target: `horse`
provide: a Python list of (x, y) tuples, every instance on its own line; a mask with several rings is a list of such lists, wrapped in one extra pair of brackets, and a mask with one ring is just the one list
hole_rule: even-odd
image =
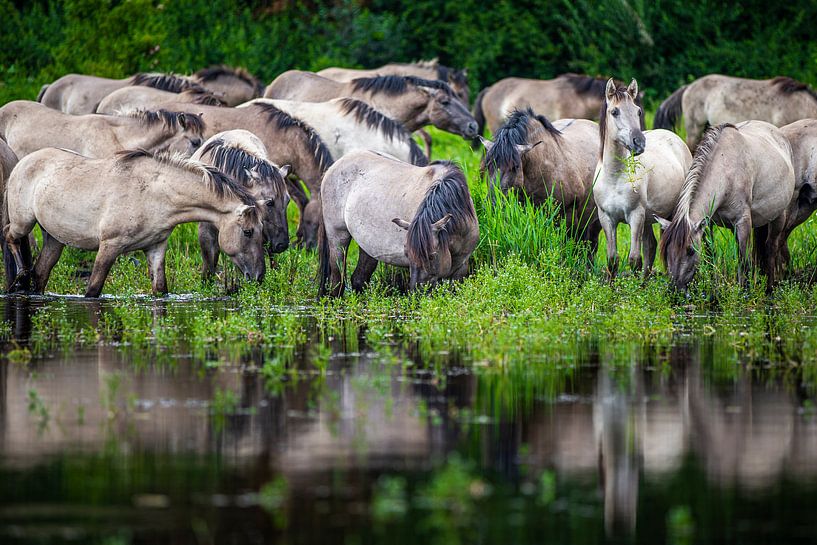
[[(0, 195), (2, 195), (2, 189), (6, 187), (7, 181), (13, 169), (16, 165), (18, 161), (17, 156), (1, 137), (0, 140)], [(12, 255), (8, 253), (8, 248), (1, 236), (0, 238), (5, 263), (9, 263)], [(14, 278), (14, 271), (6, 268), (6, 279)], [(30, 253), (26, 258), (30, 260)]]
[(428, 80), (437, 80), (445, 82), (449, 85), (457, 96), (465, 105), (469, 105), (469, 89), (467, 79), (467, 69), (455, 69), (440, 64), (438, 58), (408, 63), (391, 63), (372, 69), (356, 69), (337, 67), (332, 67), (317, 71), (318, 75), (341, 82), (346, 82), (359, 78), (373, 77), (383, 75), (412, 76)]
[(666, 217), (670, 215), (675, 207), (692, 159), (691, 154), (682, 140), (672, 132), (664, 130), (643, 131), (642, 109), (636, 104), (638, 84), (634, 79), (626, 89), (617, 85), (612, 78), (607, 83), (599, 121), (600, 144), (600, 157), (596, 168), (593, 192), (601, 225), (607, 241), (607, 261), (610, 278), (614, 277), (618, 268), (618, 258), (616, 232), (619, 223), (628, 223), (631, 231), (628, 261), (634, 272), (643, 267), (644, 276), (650, 275), (657, 245), (652, 226), (657, 220), (653, 216)]
[(480, 137), (487, 151), (480, 168), (482, 176), (488, 176), (489, 194), (493, 196), (493, 187), (497, 180), (504, 194), (513, 189), (521, 191), (536, 205), (541, 205), (551, 197), (559, 205), (570, 228), (579, 238), (590, 241), (594, 248), (598, 240), (599, 226), (592, 194), (593, 180), (599, 146), (599, 133), (597, 123), (582, 119), (558, 120), (552, 123), (546, 117), (536, 114), (530, 107), (512, 112), (505, 124), (497, 131), (495, 140), (491, 141)]
[(167, 104), (180, 103), (187, 103), (214, 106), (226, 106), (222, 100), (208, 90), (201, 88), (193, 88), (185, 90), (179, 93), (175, 93), (154, 88), (139, 86), (128, 86), (117, 90), (103, 98), (97, 106), (96, 114), (115, 115), (120, 112), (136, 109), (147, 109), (160, 107)]
[[(292, 165), (293, 174), (300, 178), (313, 194), (317, 194), (321, 179), (333, 160), (329, 149), (314, 129), (305, 123), (268, 104), (252, 104), (242, 108), (228, 108), (182, 103), (172, 103), (165, 106), (174, 110), (196, 113), (205, 121), (205, 139), (225, 130), (245, 129), (259, 137), (266, 147), (271, 163)], [(288, 191), (301, 211), (298, 238), (305, 247), (315, 247), (317, 227), (320, 217), (319, 200), (310, 201), (300, 185), (292, 181), (292, 174), (288, 179)]]
[(788, 77), (779, 77), (763, 80), (746, 79), (716, 74), (710, 74), (683, 86), (674, 92), (659, 106), (654, 119), (654, 127), (673, 130), (683, 115), (686, 132), (686, 142), (691, 150), (695, 149), (707, 127), (727, 123), (736, 123), (746, 120), (762, 120), (779, 127), (801, 119), (817, 117), (817, 93), (805, 84)]
[(227, 106), (235, 106), (264, 95), (264, 87), (263, 83), (243, 68), (236, 68), (224, 65), (215, 65), (197, 71), (192, 75), (191, 79), (221, 98)]
[[(32, 279), (34, 292), (42, 293), (65, 245), (97, 252), (85, 297), (99, 297), (109, 272), (117, 257), (125, 252), (145, 250), (154, 294), (168, 293), (164, 262), (168, 239), (175, 225), (192, 221), (215, 223), (219, 230), (219, 245), (248, 279), (260, 282), (265, 272), (262, 226), (253, 196), (221, 171), (180, 155), (164, 152), (153, 154), (144, 150), (126, 150), (113, 157), (91, 159), (66, 150), (46, 148), (22, 158), (12, 173), (5, 189), (3, 233), (14, 263), (6, 263), (6, 269), (17, 273), (11, 286), (22, 286)], [(24, 250), (28, 243), (27, 236), (37, 223), (43, 232), (43, 247), (32, 272)]]
[[(289, 201), (285, 180), (290, 171), (290, 165), (280, 167), (269, 161), (266, 148), (259, 138), (248, 131), (239, 129), (218, 133), (206, 141), (191, 158), (210, 165), (234, 179), (254, 198), (261, 220), (263, 237), (270, 261), (275, 254), (285, 251), (289, 246), (289, 235), (287, 219), (287, 208)], [(198, 227), (198, 236), (203, 258), (203, 275), (209, 277), (215, 273), (219, 255), (218, 237), (219, 229), (215, 223), (201, 222)]]
[(319, 234), (319, 295), (324, 295), (328, 287), (333, 297), (342, 295), (345, 285), (346, 251), (353, 238), (359, 246), (358, 264), (352, 276), (352, 288), (362, 290), (380, 262), (410, 269), (410, 290), (424, 284), (434, 284), (443, 279), (458, 279), (467, 274), (469, 257), (478, 243), (479, 231), (477, 218), (464, 174), (452, 163), (436, 162), (424, 167), (414, 166), (376, 152), (359, 150), (340, 159), (327, 171), (321, 187), (323, 211)]
[(127, 112), (122, 116), (112, 116), (95, 114), (71, 115), (54, 110), (33, 101), (13, 101), (0, 108), (0, 134), (20, 159), (33, 152), (48, 147), (55, 147), (68, 149), (89, 157), (106, 157), (124, 149), (140, 148), (156, 151), (164, 149), (190, 155), (200, 146), (205, 128), (202, 118), (196, 114), (163, 110), (138, 110)]
[(736, 236), (739, 252), (738, 281), (744, 282), (744, 270), (748, 265), (748, 246), (752, 229), (767, 226), (766, 240), (755, 240), (756, 253), (767, 276), (767, 290), (774, 285), (781, 239), (788, 221), (788, 210), (794, 194), (795, 180), (791, 146), (781, 130), (769, 123), (761, 121), (749, 121), (738, 124), (721, 124), (709, 129), (697, 147), (693, 163), (687, 174), (681, 194), (671, 220), (659, 219), (664, 228), (660, 250), (673, 286), (680, 290), (685, 290), (693, 278), (700, 260), (700, 249), (704, 228), (711, 222), (732, 228)]
[(201, 88), (198, 84), (186, 77), (173, 74), (151, 73), (140, 73), (124, 79), (112, 79), (86, 75), (74, 74), (68, 74), (41, 88), (37, 100), (48, 107), (68, 114), (79, 115), (95, 113), (97, 106), (104, 97), (117, 90), (129, 86), (146, 86), (177, 93), (192, 88)]
[(597, 120), (604, 98), (606, 79), (570, 73), (566, 73), (550, 80), (543, 80), (520, 78), (509, 78), (503, 79), (482, 90), (475, 100), (473, 112), (478, 125), (477, 133), (482, 135), (486, 124), (492, 135), (496, 132), (511, 112), (528, 107), (549, 119), (559, 119), (568, 118)]
[(291, 70), (281, 74), (265, 89), (264, 98), (295, 100), (307, 102), (323, 102), (336, 98), (349, 97), (361, 100), (392, 119), (400, 123), (411, 133), (430, 124), (442, 130), (470, 139), (476, 137), (477, 124), (465, 105), (458, 99), (448, 84), (437, 80), (427, 80), (411, 76), (398, 76), (392, 75), (367, 78), (358, 78), (348, 82), (338, 82), (310, 72)]

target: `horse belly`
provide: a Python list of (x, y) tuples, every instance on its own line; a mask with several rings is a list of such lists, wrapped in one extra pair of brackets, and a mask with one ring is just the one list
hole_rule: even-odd
[(85, 250), (97, 250), (99, 246), (99, 210), (95, 205), (89, 208), (76, 200), (64, 198), (66, 193), (51, 191), (47, 184), (35, 190), (32, 208), (36, 218), (41, 227), (63, 244)]
[(402, 267), (408, 267), (409, 263), (404, 251), (406, 236), (406, 231), (399, 227), (389, 220), (361, 215), (349, 218), (347, 214), (347, 228), (359, 247), (369, 255), (380, 262)]

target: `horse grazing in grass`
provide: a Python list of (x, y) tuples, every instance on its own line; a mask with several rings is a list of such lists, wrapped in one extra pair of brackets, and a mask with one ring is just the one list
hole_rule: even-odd
[[(66, 150), (47, 148), (31, 154), (20, 161), (8, 180), (3, 207), (4, 236), (14, 263), (6, 262), (12, 289), (25, 288), (32, 279), (34, 292), (44, 292), (51, 271), (66, 245), (86, 250), (98, 250), (86, 293), (87, 297), (99, 297), (110, 269), (118, 256), (126, 252), (144, 250), (147, 258), (154, 293), (167, 293), (164, 263), (168, 239), (175, 225), (188, 222), (208, 222), (218, 225), (218, 243), (248, 279), (261, 281), (265, 272), (262, 227), (255, 200), (251, 194), (219, 170), (176, 154), (163, 153), (153, 154), (143, 150), (127, 151), (106, 159), (91, 159)], [(27, 236), (37, 223), (43, 232), (43, 248), (31, 272)]]
[(817, 93), (805, 84), (788, 77), (780, 77), (764, 80), (747, 79), (715, 74), (710, 74), (683, 86), (670, 95), (655, 112), (654, 128), (674, 129), (683, 115), (686, 132), (686, 142), (691, 150), (695, 149), (707, 127), (727, 123), (736, 123), (747, 120), (762, 120), (779, 127), (800, 119), (817, 117)]
[(222, 100), (227, 106), (235, 106), (264, 95), (264, 84), (245, 69), (232, 67), (224, 65), (214, 65), (196, 72), (192, 75), (191, 79), (210, 91)]
[(321, 187), (323, 218), (319, 233), (320, 295), (328, 289), (333, 296), (340, 296), (344, 292), (347, 248), (353, 238), (359, 246), (358, 264), (352, 276), (352, 288), (361, 291), (380, 262), (410, 269), (410, 290), (427, 283), (433, 284), (442, 279), (459, 279), (468, 272), (468, 260), (479, 239), (478, 223), (465, 177), (461, 170), (452, 164), (439, 162), (423, 167), (414, 166), (375, 152), (361, 150), (341, 158), (328, 170)]
[(48, 107), (68, 114), (79, 115), (95, 113), (98, 105), (104, 97), (117, 90), (129, 86), (146, 86), (176, 93), (189, 89), (202, 89), (199, 85), (189, 78), (173, 74), (151, 73), (140, 73), (124, 79), (112, 79), (86, 75), (74, 74), (65, 75), (52, 83), (43, 86), (36, 100)]
[(208, 90), (201, 88), (193, 88), (177, 93), (171, 92), (149, 87), (137, 86), (128, 86), (117, 90), (103, 98), (96, 108), (96, 114), (116, 115), (121, 112), (139, 109), (154, 109), (168, 104), (179, 103), (187, 103), (214, 106), (226, 106), (224, 102)]
[[(781, 131), (773, 125), (762, 121), (747, 121), (737, 125), (723, 124), (709, 129), (697, 149), (693, 163), (686, 177), (681, 195), (671, 221), (659, 219), (665, 229), (660, 247), (672, 285), (678, 289), (686, 289), (693, 278), (700, 260), (700, 249), (704, 229), (709, 222), (731, 227), (736, 235), (739, 253), (738, 275), (740, 283), (744, 281), (744, 272), (749, 263), (748, 248), (752, 228), (756, 228), (755, 249), (760, 265), (767, 276), (767, 289), (774, 285), (780, 246), (788, 220), (788, 210), (794, 194), (795, 180), (791, 146)], [(758, 237), (758, 228), (765, 227), (765, 237)]]
[(543, 80), (519, 78), (507, 78), (499, 81), (481, 91), (475, 100), (474, 109), (474, 116), (478, 124), (478, 134), (483, 134), (485, 126), (494, 134), (512, 112), (529, 107), (535, 112), (552, 120), (571, 118), (597, 120), (604, 98), (606, 79), (567, 73), (550, 80)]
[(359, 78), (375, 77), (382, 75), (412, 76), (428, 80), (439, 80), (447, 83), (465, 105), (469, 105), (469, 91), (467, 79), (467, 69), (455, 69), (442, 65), (437, 58), (431, 60), (427, 60), (410, 63), (391, 63), (372, 69), (355, 69), (336, 67), (327, 68), (317, 72), (318, 75), (341, 82), (346, 82)]
[(411, 76), (380, 76), (368, 78), (358, 78), (348, 82), (339, 82), (308, 72), (291, 70), (280, 75), (266, 88), (264, 98), (292, 100), (308, 102), (324, 102), (335, 98), (350, 97), (363, 101), (390, 118), (400, 123), (411, 133), (430, 124), (442, 130), (470, 139), (476, 137), (477, 124), (466, 106), (446, 83), (436, 80), (426, 80)]
[(138, 148), (153, 151), (166, 150), (191, 155), (201, 144), (205, 126), (201, 117), (193, 113), (173, 112), (161, 109), (156, 111), (138, 110), (118, 116), (92, 114), (82, 115), (68, 115), (32, 101), (13, 101), (0, 108), (0, 134), (20, 159), (40, 149), (51, 147), (68, 149), (89, 157), (108, 157), (124, 149)]
[(514, 111), (503, 126), (496, 132), (494, 141), (482, 139), (487, 151), (481, 165), (481, 173), (488, 178), (490, 195), (493, 195), (493, 187), (497, 180), (503, 193), (516, 189), (528, 196), (533, 204), (540, 205), (551, 198), (558, 204), (568, 225), (575, 235), (596, 245), (598, 240), (599, 225), (592, 194), (593, 180), (599, 146), (599, 131), (596, 123), (588, 120), (578, 119), (559, 120), (552, 123), (545, 117), (537, 114), (530, 108)]
[(638, 84), (634, 79), (626, 89), (618, 86), (610, 78), (607, 85), (599, 122), (601, 151), (596, 171), (593, 192), (601, 225), (607, 239), (607, 263), (611, 277), (617, 273), (618, 259), (616, 232), (618, 224), (625, 223), (630, 226), (631, 234), (628, 262), (634, 271), (642, 268), (645, 276), (652, 270), (657, 244), (652, 227), (656, 221), (655, 216), (668, 217), (676, 206), (692, 157), (684, 142), (674, 133), (664, 130), (643, 131), (643, 113), (637, 103)]
[[(270, 260), (276, 254), (285, 251), (289, 246), (289, 235), (287, 219), (287, 206), (289, 202), (285, 180), (290, 171), (290, 165), (280, 167), (269, 161), (266, 148), (258, 137), (246, 130), (232, 130), (216, 134), (205, 142), (192, 158), (214, 167), (237, 181), (254, 198), (261, 221), (264, 241)], [(212, 276), (216, 270), (219, 254), (218, 242), (219, 232), (218, 224), (201, 221), (198, 228), (198, 235), (203, 257), (203, 272), (206, 277)]]

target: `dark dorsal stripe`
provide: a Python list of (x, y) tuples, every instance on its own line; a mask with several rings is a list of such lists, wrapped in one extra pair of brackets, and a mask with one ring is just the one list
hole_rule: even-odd
[(132, 77), (132, 85), (139, 86), (144, 86), (174, 93), (179, 93), (188, 89), (198, 89), (205, 90), (199, 84), (185, 77), (170, 73), (166, 74), (161, 74), (139, 73)]
[(817, 93), (809, 86), (805, 83), (801, 82), (789, 77), (779, 76), (772, 79), (772, 85), (776, 86), (782, 94), (790, 94), (804, 91), (817, 101)]
[(252, 187), (257, 180), (250, 175), (249, 171), (255, 171), (262, 183), (271, 187), (275, 190), (276, 196), (283, 196), (286, 192), (285, 182), (276, 166), (249, 153), (244, 149), (236, 145), (227, 144), (221, 139), (216, 139), (207, 143), (201, 151), (202, 156), (209, 154), (214, 167), (230, 176), (245, 187)]
[(255, 103), (255, 106), (268, 116), (268, 120), (276, 125), (279, 130), (287, 130), (291, 129), (303, 131), (306, 135), (311, 152), (317, 161), (321, 171), (325, 171), (334, 161), (329, 150), (321, 138), (313, 128), (301, 120), (291, 116), (270, 104), (262, 103)]
[(394, 96), (405, 93), (411, 85), (415, 86), (432, 88), (442, 90), (448, 95), (455, 96), (449, 85), (445, 82), (437, 80), (428, 80), (412, 76), (385, 75), (365, 78), (358, 78), (351, 80), (353, 90), (357, 92), (380, 93)]

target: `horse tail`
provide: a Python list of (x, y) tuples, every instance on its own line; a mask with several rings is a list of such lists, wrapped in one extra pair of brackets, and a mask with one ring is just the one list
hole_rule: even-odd
[(475, 100), (474, 105), (473, 116), (476, 121), (478, 125), (477, 132), (478, 135), (482, 135), (485, 127), (485, 117), (482, 105), (482, 103), (485, 93), (491, 88), (486, 86), (477, 96)]
[(36, 101), (41, 103), (44, 96), (47, 90), (50, 86), (50, 84), (44, 84), (41, 88), (37, 96)]
[(682, 99), (685, 91), (689, 85), (684, 85), (671, 94), (666, 100), (662, 102), (656, 112), (653, 124), (653, 129), (661, 129), (674, 130), (682, 114)]
[(326, 294), (326, 288), (331, 276), (330, 267), (330, 259), (329, 244), (327, 236), (326, 229), (322, 214), (321, 215), (318, 226), (318, 238), (317, 242), (318, 248), (319, 265), (318, 272), (318, 282), (319, 286), (318, 295), (319, 298)]

